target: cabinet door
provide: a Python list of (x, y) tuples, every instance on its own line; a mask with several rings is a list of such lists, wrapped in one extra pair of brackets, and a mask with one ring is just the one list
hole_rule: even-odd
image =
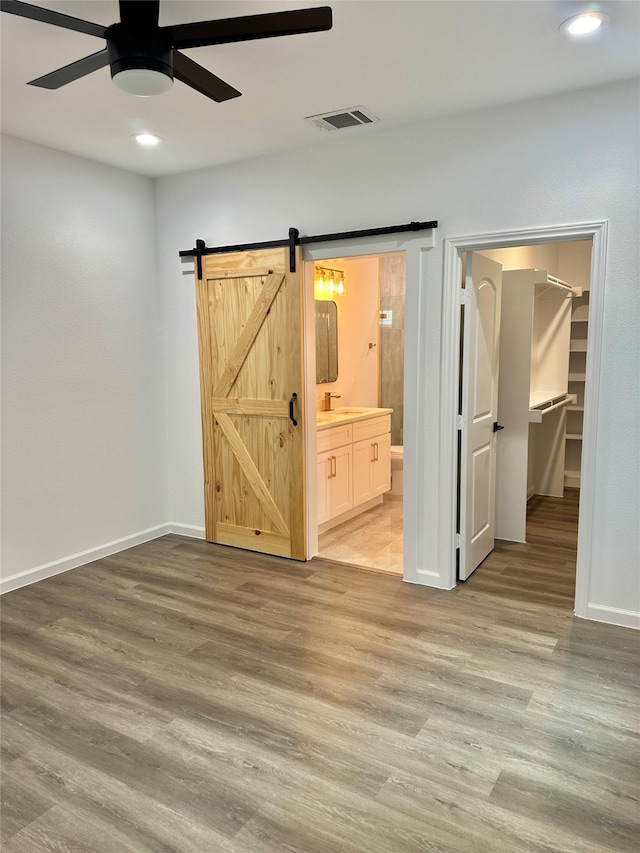
[(353, 444), (354, 488), (354, 506), (358, 506), (370, 499), (381, 495), (390, 490), (391, 486), (390, 441), (390, 434), (386, 433)]
[(367, 501), (373, 496), (372, 491), (372, 469), (375, 452), (374, 439), (365, 439), (353, 444), (353, 505), (357, 506)]
[(378, 436), (373, 439), (373, 460), (371, 464), (371, 496), (373, 497), (381, 495), (391, 489), (391, 479), (390, 434)]
[(332, 465), (331, 475), (328, 481), (330, 490), (330, 518), (337, 516), (353, 507), (352, 474), (352, 446), (347, 446), (332, 451), (328, 454), (330, 467)]
[(318, 455), (317, 462), (317, 523), (321, 524), (330, 519), (330, 478), (332, 469), (331, 464), (330, 453), (326, 452)]

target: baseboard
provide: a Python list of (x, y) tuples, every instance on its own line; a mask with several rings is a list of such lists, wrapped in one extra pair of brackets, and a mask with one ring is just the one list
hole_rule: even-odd
[(104, 544), (10, 576), (0, 580), (0, 594), (6, 593), (92, 562), (170, 533), (178, 534), (195, 538), (204, 539), (205, 533), (204, 528), (195, 526), (168, 522)]
[[(441, 575), (433, 571), (417, 569), (414, 577), (409, 577), (403, 576), (403, 581), (411, 584), (443, 590), (451, 590), (455, 588), (447, 583), (447, 580), (442, 578)], [(420, 578), (430, 578), (427, 583)]]
[(366, 511), (383, 503), (383, 495), (379, 495), (350, 509), (335, 517), (318, 525), (318, 534), (322, 534), (347, 521), (351, 520)]
[[(72, 555), (7, 577), (0, 581), (0, 595), (84, 565), (170, 533), (205, 540), (205, 528), (199, 526), (168, 522)], [(589, 604), (586, 613), (582, 618), (625, 627), (640, 629), (640, 612)], [(437, 578), (433, 572), (417, 572), (429, 576), (432, 582)], [(416, 581), (404, 579), (411, 583)]]
[(197, 526), (171, 522), (167, 525), (169, 529), (167, 532), (192, 538), (195, 538), (203, 540), (205, 539), (205, 528)]
[(583, 618), (619, 626), (637, 629), (640, 629), (640, 613), (632, 611), (598, 605), (588, 604), (587, 609), (587, 613)]

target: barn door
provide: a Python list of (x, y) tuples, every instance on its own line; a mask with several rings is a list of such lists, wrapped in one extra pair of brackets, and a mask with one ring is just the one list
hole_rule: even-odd
[(202, 280), (196, 280), (202, 414), (206, 537), (207, 541), (303, 560), (306, 556), (304, 440), (304, 409), (301, 259), (298, 254), (295, 273), (290, 273), (288, 247), (231, 254), (207, 255), (202, 258)]

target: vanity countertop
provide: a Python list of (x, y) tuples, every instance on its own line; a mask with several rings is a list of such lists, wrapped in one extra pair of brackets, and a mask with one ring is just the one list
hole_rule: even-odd
[(322, 430), (337, 424), (341, 424), (368, 419), (383, 415), (392, 413), (393, 409), (385, 408), (349, 407), (347, 406), (330, 411), (321, 411), (317, 412), (317, 429)]

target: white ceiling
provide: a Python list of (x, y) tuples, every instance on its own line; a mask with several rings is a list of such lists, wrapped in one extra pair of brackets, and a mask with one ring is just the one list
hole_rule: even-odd
[[(189, 50), (184, 52), (241, 91), (243, 96), (219, 105), (178, 82), (164, 95), (146, 100), (122, 93), (111, 83), (107, 67), (54, 92), (29, 86), (25, 83), (104, 47), (103, 40), (4, 13), (0, 15), (2, 87), (1, 118), (4, 133), (150, 176), (171, 174), (414, 123), (431, 117), (512, 102), (633, 77), (640, 73), (640, 3), (635, 0), (602, 3), (537, 0), (312, 0), (245, 0), (162, 0), (160, 18), (162, 25), (321, 5), (333, 7), (334, 23), (332, 31)], [(107, 26), (120, 18), (116, 0), (47, 0), (34, 3)], [(378, 125), (325, 132), (302, 119), (306, 116), (352, 107), (360, 104), (382, 120)], [(578, 41), (558, 32), (560, 22), (588, 6), (607, 12), (612, 23), (599, 34)], [(141, 129), (161, 135), (165, 144), (150, 151), (136, 147), (130, 136)]]

